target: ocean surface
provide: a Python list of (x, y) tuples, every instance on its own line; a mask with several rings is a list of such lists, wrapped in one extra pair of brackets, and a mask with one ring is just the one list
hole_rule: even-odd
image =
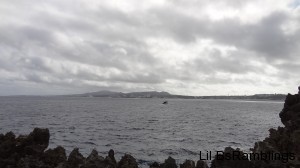
[(213, 100), (203, 100), (169, 99), (167, 106), (161, 103), (166, 99), (128, 99), (106, 98), (82, 98), (60, 97), (0, 97), (0, 133), (5, 133), (12, 130), (16, 135), (24, 134), (28, 134), (36, 127), (40, 127), (49, 128), (51, 136), (49, 148), (53, 148), (59, 145), (65, 147), (68, 153), (75, 147), (79, 148), (81, 153), (86, 157), (95, 147), (101, 156), (106, 156), (109, 149), (114, 149), (116, 154), (116, 159), (120, 159), (124, 153), (132, 154), (142, 166), (154, 161), (158, 161), (163, 162), (169, 155), (176, 159), (177, 163), (181, 163), (186, 159), (199, 160), (199, 152), (223, 150), (226, 146), (238, 147), (249, 153), (249, 148), (253, 147), (255, 142), (263, 139), (269, 134), (268, 130), (282, 125), (278, 114), (281, 110), (284, 102), (270, 101)]

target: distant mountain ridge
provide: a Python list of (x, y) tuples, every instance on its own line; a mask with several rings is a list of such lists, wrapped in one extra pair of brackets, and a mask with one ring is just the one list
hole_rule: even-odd
[(120, 98), (166, 98), (174, 96), (167, 92), (150, 91), (140, 92), (132, 92), (128, 93), (118, 92), (109, 91), (103, 90), (105, 91), (93, 92), (81, 94), (77, 94), (69, 95), (67, 96), (84, 97), (103, 97)]

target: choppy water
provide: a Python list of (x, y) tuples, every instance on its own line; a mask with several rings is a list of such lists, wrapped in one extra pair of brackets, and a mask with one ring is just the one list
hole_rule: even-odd
[(198, 160), (200, 151), (204, 152), (208, 151), (223, 150), (225, 146), (239, 147), (247, 151), (252, 147), (256, 141), (264, 139), (268, 134), (268, 129), (282, 126), (278, 115), (283, 106), (283, 102), (261, 101), (205, 100), (194, 100), (170, 99), (168, 105), (162, 105), (163, 99), (125, 99), (91, 98), (47, 97), (0, 97), (0, 133), (5, 133), (9, 131), (13, 131), (17, 134), (27, 134), (32, 131), (34, 127), (46, 127), (50, 129), (50, 148), (60, 145), (64, 146), (68, 152), (77, 146), (86, 157), (94, 147), (105, 157), (107, 152), (111, 148), (115, 150), (118, 160), (124, 152), (132, 154), (142, 165), (155, 160), (161, 162), (169, 156), (173, 157), (180, 163), (186, 159)]

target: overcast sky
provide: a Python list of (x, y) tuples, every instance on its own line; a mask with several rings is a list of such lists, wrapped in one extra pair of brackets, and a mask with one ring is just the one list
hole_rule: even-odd
[(195, 95), (239, 95), (261, 93), (295, 93), (300, 82), (300, 0), (155, 0), (77, 0), (0, 0), (0, 95), (8, 95), (31, 94), (38, 95), (79, 93), (103, 90), (121, 91), (125, 92), (150, 90), (167, 91), (174, 94)]

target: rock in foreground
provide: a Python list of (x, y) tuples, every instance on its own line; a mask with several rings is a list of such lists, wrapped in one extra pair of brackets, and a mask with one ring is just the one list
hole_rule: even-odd
[(60, 146), (53, 149), (44, 150), (48, 147), (50, 134), (48, 129), (35, 128), (32, 133), (27, 136), (22, 135), (16, 138), (16, 136), (11, 132), (4, 134), (6, 135), (0, 134), (0, 168), (118, 168), (138, 168), (138, 165), (135, 159), (131, 155), (127, 154), (124, 156), (118, 164), (117, 163), (114, 157), (114, 151), (110, 150), (106, 158), (99, 156), (97, 151), (93, 150), (90, 155), (86, 159), (79, 151), (76, 147), (70, 154), (67, 158), (66, 153), (64, 148)]

